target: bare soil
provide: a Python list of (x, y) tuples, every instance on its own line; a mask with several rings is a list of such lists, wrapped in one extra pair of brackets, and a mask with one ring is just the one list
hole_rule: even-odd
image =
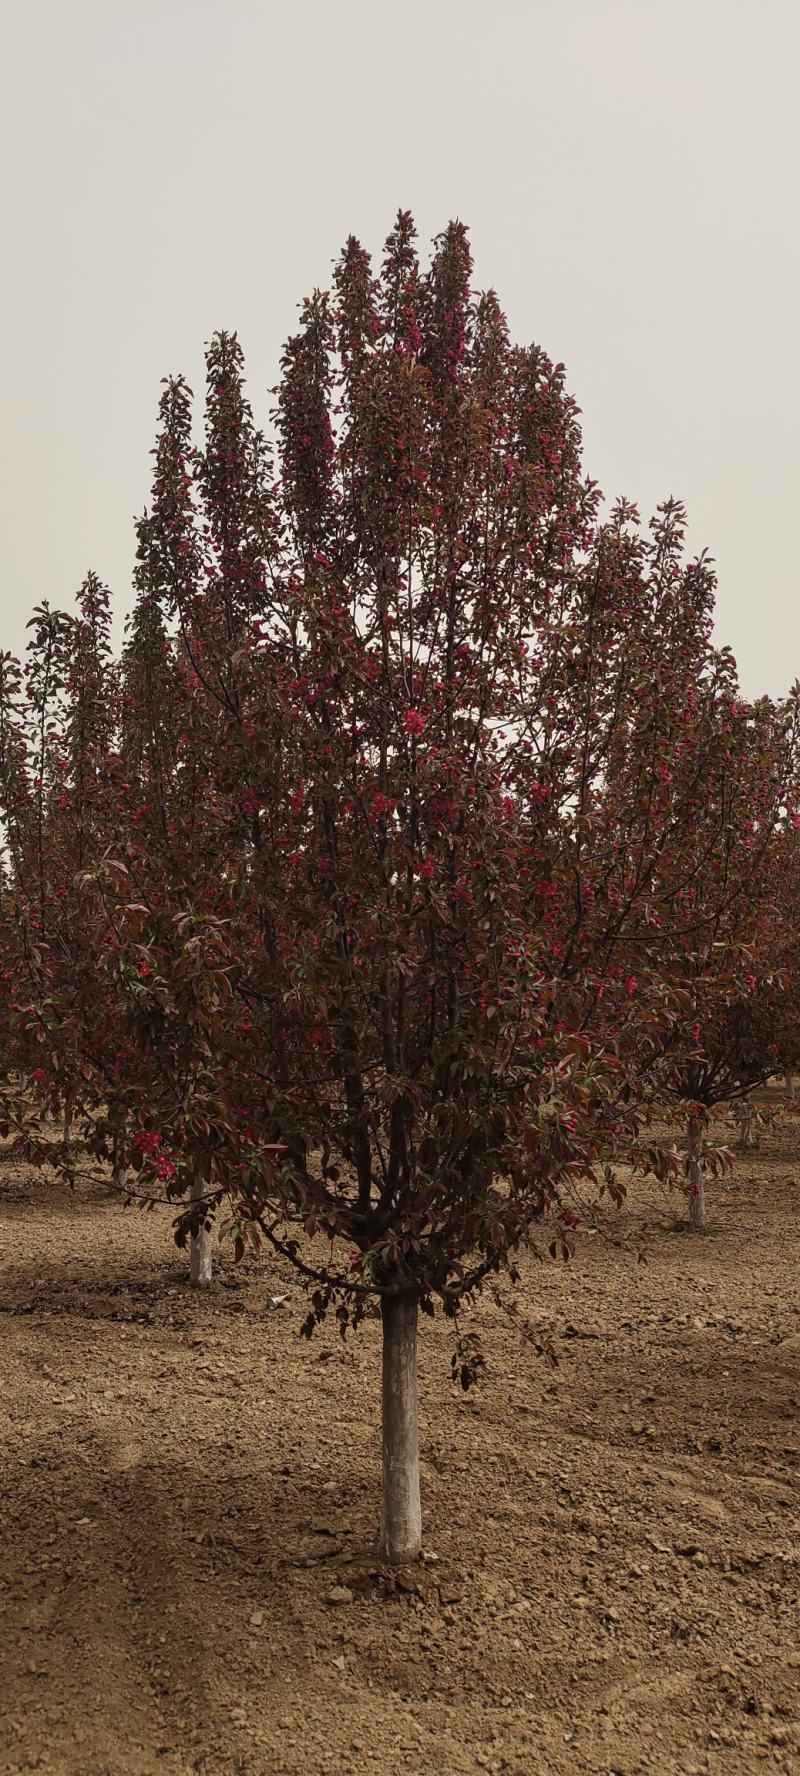
[(423, 1322), (421, 1376), (426, 1563), (394, 1581), (375, 1564), (379, 1459), (379, 1324), (372, 1320), (344, 1346), (332, 1326), (309, 1343), (297, 1337), (306, 1299), (295, 1281), (268, 1263), (235, 1268), (223, 1254), (211, 1293), (191, 1294), (165, 1219), (127, 1210), (96, 1186), (73, 1198), (51, 1178), (0, 1166), (0, 1438), (0, 1771), (3, 1776), (335, 1776), (507, 1772), (512, 1776), (658, 1776), (800, 1770), (799, 1122), (786, 1115), (709, 1195), (712, 1225), (706, 1236), (676, 1231), (673, 1209), (654, 1187), (631, 1200), (630, 1221), (649, 1220), (648, 1263), (587, 1235), (569, 1265), (525, 1261), (519, 1305), (555, 1337), (561, 1363), (552, 1373), (488, 1297), (475, 1312), (489, 1362), (478, 1393), (463, 1397), (450, 1383), (451, 1328)]

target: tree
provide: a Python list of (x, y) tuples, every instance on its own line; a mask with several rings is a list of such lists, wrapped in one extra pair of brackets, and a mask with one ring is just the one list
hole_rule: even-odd
[(714, 577), (706, 560), (684, 564), (681, 508), (669, 502), (646, 540), (626, 505), (600, 525), (598, 489), (583, 477), (577, 411), (557, 367), (538, 348), (513, 346), (495, 295), (473, 296), (466, 230), (452, 223), (421, 270), (410, 216), (400, 213), (377, 276), (359, 243), (348, 241), (329, 293), (315, 292), (284, 352), (276, 405), (277, 467), (252, 419), (236, 337), (219, 334), (208, 350), (205, 446), (192, 445), (190, 392), (180, 377), (163, 385), (152, 506), (138, 527), (137, 602), (123, 660), (118, 736), (107, 744), (103, 831), (59, 906), (58, 947), (41, 950), (29, 1017), (55, 1006), (46, 1035), (59, 1070), (125, 1110), (124, 1159), (138, 1168), (141, 1194), (158, 1188), (178, 1206), (178, 1238), (194, 1237), (225, 1196), (238, 1252), (263, 1242), (295, 1263), (312, 1288), (308, 1332), (331, 1310), (345, 1331), (377, 1296), (383, 1326), (383, 1556), (394, 1562), (415, 1557), (421, 1538), (415, 1372), (418, 1315), (441, 1307), (456, 1325), (454, 1372), (468, 1386), (480, 1354), (461, 1328), (460, 1311), (487, 1277), (507, 1270), (546, 1214), (557, 1251), (594, 1200), (620, 1201), (616, 1161), (667, 1166), (656, 1148), (640, 1152), (643, 1111), (685, 1039), (689, 1003), (684, 955), (699, 924), (694, 877), (717, 872), (729, 805), (705, 794), (749, 748), (753, 726), (732, 714), (732, 663), (708, 642)]
[[(609, 678), (589, 697), (577, 654), (597, 655), (586, 621), (587, 588), (602, 581), (627, 698), (644, 677), (646, 628), (613, 604), (617, 586), (593, 553), (597, 491), (581, 477), (576, 409), (544, 353), (511, 347), (496, 299), (471, 297), (466, 232), (456, 224), (441, 238), (429, 273), (419, 271), (410, 218), (400, 215), (377, 279), (357, 242), (349, 242), (335, 275), (335, 300), (315, 294), (285, 352), (277, 410), (281, 474), (278, 491), (264, 487), (265, 449), (251, 433), (235, 343), (221, 336), (209, 356), (209, 444), (192, 477), (185, 385), (169, 385), (158, 461), (154, 540), (193, 698), (190, 746), (204, 746), (197, 894), (224, 924), (224, 969), (248, 1021), (247, 1054), (231, 1067), (231, 1030), (208, 1041), (209, 1123), (238, 1201), (242, 1236), (266, 1238), (315, 1284), (308, 1329), (333, 1306), (344, 1328), (378, 1294), (384, 1330), (384, 1490), (381, 1548), (390, 1560), (414, 1556), (420, 1535), (414, 1371), (418, 1312), (439, 1302), (452, 1317), (487, 1275), (508, 1264), (534, 1222), (563, 1199), (562, 1238), (569, 1228), (577, 1179), (612, 1154), (627, 1154), (640, 1126), (626, 1081), (671, 1011), (663, 990), (646, 1011), (608, 955), (628, 913), (614, 894), (594, 891), (590, 838), (598, 819), (595, 784), (615, 729)], [(326, 1259), (299, 1248), (291, 1224), (331, 1242)], [(158, 942), (150, 913), (137, 941)], [(239, 1134), (245, 1095), (250, 1147)], [(456, 1360), (469, 1381), (468, 1345)]]
[(792, 1079), (800, 1054), (800, 1005), (796, 924), (794, 913), (798, 883), (798, 852), (794, 813), (776, 806), (772, 833), (758, 860), (758, 877), (748, 881), (749, 896), (740, 912), (738, 967), (724, 1000), (718, 993), (716, 1011), (712, 1005), (702, 1025), (697, 1025), (695, 1051), (688, 1057), (681, 1083), (705, 1111), (716, 1105), (731, 1104), (740, 1126), (742, 1148), (746, 1150), (758, 1144), (752, 1094), (778, 1072)]
[[(714, 768), (706, 772), (705, 793), (708, 812), (717, 814), (717, 837), (700, 870), (670, 896), (672, 925), (668, 966), (686, 996), (687, 1020), (671, 1032), (661, 1072), (661, 1089), (688, 1109), (687, 1176), (690, 1226), (701, 1229), (706, 1223), (703, 1141), (710, 1108), (725, 1103), (742, 1104), (745, 1145), (749, 1129), (749, 1093), (797, 1054), (797, 1000), (790, 986), (796, 978), (796, 933), (793, 912), (797, 848), (791, 823), (798, 768), (798, 704), (795, 696), (777, 707), (765, 699), (750, 707), (734, 696), (723, 701)], [(720, 1163), (711, 1148), (706, 1158)]]

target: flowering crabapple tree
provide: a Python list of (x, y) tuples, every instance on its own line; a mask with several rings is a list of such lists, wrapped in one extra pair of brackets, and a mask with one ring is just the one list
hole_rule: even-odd
[[(756, 860), (758, 867), (745, 885), (749, 891), (739, 915), (739, 948), (733, 952), (737, 963), (732, 993), (701, 1026), (695, 1025), (696, 1052), (687, 1059), (685, 1083), (696, 1103), (706, 1108), (729, 1103), (740, 1126), (742, 1148), (756, 1145), (756, 1118), (751, 1096), (777, 1072), (792, 1076), (800, 1055), (800, 1001), (798, 997), (798, 952), (794, 910), (798, 888), (797, 815), (791, 812), (792, 788), (784, 792), (790, 805), (776, 811), (774, 830)], [(753, 843), (755, 829), (746, 833), (746, 843)]]
[[(211, 1218), (223, 1191), (208, 1120), (229, 1113), (249, 1128), (246, 1052), (251, 1032), (246, 1005), (232, 1002), (228, 976), (214, 962), (224, 950), (223, 921), (231, 915), (226, 849), (250, 845), (252, 817), (238, 806), (240, 777), (229, 758), (234, 814), (229, 822), (206, 818), (206, 759), (217, 745), (220, 717), (216, 702), (195, 694), (209, 672), (227, 716), (236, 705), (235, 672), (228, 657), (249, 592), (242, 582), (270, 485), (259, 467), (261, 446), (242, 401), (235, 340), (211, 345), (206, 449), (196, 453), (185, 434), (189, 411), (184, 384), (169, 385), (162, 402), (152, 510), (137, 525), (136, 599), (120, 663), (110, 661), (107, 595), (91, 575), (79, 597), (78, 620), (44, 610), (36, 615), (26, 671), (6, 659), (0, 689), (0, 763), (6, 845), (3, 884), (10, 955), (9, 996), (34, 1098), (85, 1109), (84, 1131), (96, 1156), (111, 1156), (115, 1181), (148, 1205), (159, 1192), (192, 1207), (178, 1219), (178, 1240), (190, 1244), (190, 1281), (206, 1283), (211, 1275)], [(19, 1114), (31, 1158), (56, 1157), (35, 1141), (30, 1092)], [(180, 519), (192, 485), (204, 507), (198, 537)], [(220, 623), (229, 649), (216, 679), (215, 624)], [(188, 613), (179, 588), (191, 584), (192, 608)], [(148, 920), (147, 950), (137, 941), (142, 920)], [(170, 634), (166, 611), (187, 625)], [(226, 1161), (236, 1142), (227, 1130)]]
[[(239, 343), (222, 334), (209, 349), (206, 448), (192, 446), (189, 392), (180, 378), (164, 386), (152, 510), (139, 536), (147, 589), (137, 614), (138, 684), (174, 669), (180, 684), (176, 766), (163, 771), (159, 689), (127, 752), (148, 787), (139, 831), (93, 879), (104, 919), (147, 969), (142, 998), (171, 993), (180, 964), (163, 939), (171, 921), (201, 918), (218, 947), (202, 957), (214, 1004), (204, 1025), (204, 1111), (214, 1168), (235, 1197), (240, 1240), (265, 1240), (299, 1267), (313, 1289), (308, 1329), (333, 1308), (343, 1328), (377, 1295), (384, 1329), (382, 1550), (389, 1560), (411, 1559), (421, 1546), (416, 1379), (417, 1316), (440, 1304), (453, 1319), (485, 1278), (506, 1266), (546, 1211), (566, 1241), (580, 1180), (615, 1189), (609, 1158), (629, 1155), (638, 1136), (644, 1055), (657, 1056), (679, 1010), (649, 943), (654, 846), (667, 840), (652, 788), (662, 761), (626, 770), (622, 759), (652, 682), (652, 629), (668, 613), (677, 635), (692, 575), (673, 581), (629, 547), (623, 519), (597, 530), (598, 493), (581, 475), (577, 413), (557, 368), (536, 348), (513, 347), (495, 297), (473, 297), (466, 231), (452, 224), (423, 273), (409, 216), (400, 214), (377, 275), (357, 241), (347, 242), (330, 295), (314, 294), (284, 355), (276, 409), (278, 464), (273, 467), (244, 395)], [(175, 1164), (186, 1121), (160, 1096), (157, 1150)], [(179, 1021), (150, 1026), (151, 1050), (171, 1055)], [(455, 1367), (468, 1382), (475, 1349), (461, 1338)], [(672, 806), (666, 830), (685, 845), (689, 834)], [(616, 825), (602, 785), (617, 772)], [(327, 1252), (299, 1244), (298, 1229), (327, 1241)]]
[(718, 835), (700, 869), (672, 887), (662, 928), (666, 936), (665, 963), (687, 1000), (687, 1020), (673, 1028), (667, 1041), (659, 1084), (667, 1101), (678, 1101), (688, 1113), (686, 1169), (690, 1227), (702, 1228), (706, 1221), (704, 1173), (709, 1163), (716, 1170), (728, 1157), (703, 1142), (711, 1108), (727, 1103), (741, 1106), (746, 1139), (749, 1120), (748, 1094), (782, 1065), (791, 1064), (797, 1045), (797, 1006), (791, 987), (797, 949), (792, 890), (796, 887), (796, 844), (791, 822), (797, 787), (798, 749), (798, 705), (794, 696), (781, 706), (764, 699), (753, 706), (727, 694), (720, 707), (714, 769), (704, 769), (707, 812), (718, 811)]
[[(276, 457), (252, 421), (238, 340), (221, 333), (208, 348), (205, 441), (193, 444), (190, 391), (180, 377), (163, 385), (151, 507), (138, 529), (137, 598), (120, 674), (117, 732), (108, 747), (105, 833), (74, 873), (55, 953), (43, 950), (27, 1016), (65, 1000), (57, 1065), (108, 1096), (112, 1039), (124, 1074), (111, 1096), (126, 1111), (122, 1159), (179, 1205), (179, 1237), (195, 1236), (225, 1195), (239, 1251), (265, 1243), (295, 1264), (312, 1289), (307, 1331), (333, 1310), (343, 1330), (377, 1297), (383, 1333), (383, 1482), (380, 1548), (390, 1562), (415, 1558), (421, 1543), (416, 1374), (417, 1318), (441, 1307), (456, 1325), (455, 1373), (468, 1384), (480, 1355), (460, 1313), (486, 1278), (507, 1270), (547, 1215), (556, 1251), (602, 1191), (619, 1200), (615, 1161), (640, 1158), (642, 1116), (692, 1005), (681, 963), (699, 916), (685, 889), (710, 866), (728, 811), (704, 796), (731, 668), (709, 645), (712, 576), (706, 561), (684, 564), (681, 510), (670, 502), (646, 539), (626, 506), (600, 524), (598, 491), (582, 474), (578, 417), (562, 373), (538, 348), (513, 346), (495, 295), (473, 295), (467, 232), (452, 223), (422, 269), (410, 216), (400, 213), (377, 272), (356, 240), (347, 241), (329, 293), (315, 292), (284, 352), (274, 418)], [(641, 1163), (667, 1164), (655, 1148)]]
[[(734, 1095), (776, 1064), (736, 1032), (735, 1010), (743, 993), (752, 999), (756, 942), (764, 981), (777, 980), (780, 960), (794, 949), (790, 886), (781, 907), (775, 886), (776, 847), (788, 845), (797, 780), (797, 703), (744, 705), (731, 654), (711, 646), (715, 577), (708, 557), (684, 560), (685, 518), (679, 502), (667, 501), (644, 536), (633, 508), (620, 504), (562, 590), (551, 626), (546, 722), (537, 723), (537, 775), (558, 787), (559, 843), (571, 834), (573, 890), (550, 908), (560, 925), (566, 967), (588, 949), (593, 953), (598, 995), (620, 976), (638, 1005), (669, 989), (675, 1010), (661, 1054), (642, 1041), (640, 1077), (625, 1087), (653, 1102), (681, 1100), (689, 1110), (690, 1214), (696, 1219), (705, 1211), (698, 1144), (705, 1125), (706, 1103)], [(703, 1164), (717, 1168), (729, 1157), (705, 1143)], [(700, 1016), (709, 1052), (704, 1066), (699, 1046)]]
[[(74, 877), (107, 837), (104, 811), (108, 745), (114, 724), (116, 671), (109, 640), (110, 603), (107, 591), (91, 573), (78, 594), (78, 613), (75, 619), (41, 606), (28, 625), (32, 632), (24, 669), (6, 654), (0, 672), (0, 811), (5, 839), (2, 876), (4, 928), (9, 965), (5, 973), (8, 996), (7, 1036), (30, 1061), (22, 1071), (53, 1108), (61, 1105), (66, 1142), (80, 1080), (68, 1060), (81, 1041), (80, 986), (73, 980), (64, 942)], [(67, 1027), (51, 1052), (47, 1039), (63, 1022)]]
[[(169, 862), (170, 893), (162, 894), (165, 855), (136, 837), (145, 821), (135, 747), (146, 717), (136, 717), (134, 644), (120, 667), (110, 656), (108, 594), (91, 575), (79, 594), (76, 619), (43, 609), (35, 615), (25, 671), (7, 657), (0, 673), (0, 792), (6, 842), (2, 886), (6, 1057), (15, 1074), (5, 1087), (5, 1127), (30, 1161), (59, 1160), (71, 1179), (80, 1165), (69, 1136), (72, 1105), (80, 1106), (84, 1144), (96, 1158), (111, 1157), (114, 1183), (132, 1190), (129, 1168), (141, 1173), (135, 1196), (150, 1204), (154, 1191), (198, 1196), (198, 1178), (208, 1177), (208, 1124), (201, 1099), (186, 1086), (204, 1068), (210, 972), (204, 958), (214, 930), (199, 916), (181, 925), (180, 916), (180, 760), (172, 761), (169, 828), (174, 846)], [(133, 943), (134, 912), (123, 927), (101, 888), (115, 874), (131, 889), (143, 886), (166, 946), (170, 978), (151, 978), (155, 945), (144, 958)], [(190, 1281), (207, 1281), (211, 1265), (203, 1210), (179, 1230), (191, 1242)], [(175, 1099), (188, 1110), (180, 1151), (170, 1158), (163, 1150), (156, 1119), (165, 1097), (175, 1124)], [(150, 676), (162, 668), (162, 730), (180, 708), (180, 682), (167, 683), (165, 662), (151, 648)], [(60, 1105), (65, 1114), (65, 1142), (60, 1150), (42, 1138), (41, 1111)], [(159, 1025), (170, 1028), (171, 1043), (151, 1039)], [(147, 687), (141, 687), (140, 707), (147, 709)], [(159, 760), (166, 782), (166, 744)], [(149, 871), (134, 873), (145, 856)]]

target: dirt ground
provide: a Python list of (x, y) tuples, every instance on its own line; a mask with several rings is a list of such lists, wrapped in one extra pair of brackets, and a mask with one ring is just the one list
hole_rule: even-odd
[(489, 1368), (476, 1396), (461, 1397), (450, 1384), (448, 1327), (422, 1323), (421, 1392), (426, 1561), (392, 1590), (371, 1555), (379, 1502), (379, 1326), (372, 1320), (344, 1347), (332, 1327), (309, 1344), (297, 1337), (305, 1296), (273, 1263), (235, 1268), (223, 1256), (212, 1293), (190, 1294), (166, 1220), (128, 1210), (93, 1186), (74, 1199), (50, 1178), (0, 1166), (0, 1436), (0, 1771), (3, 1776), (335, 1776), (442, 1772), (444, 1776), (624, 1776), (800, 1770), (799, 1122), (783, 1118), (725, 1181), (710, 1186), (710, 1233), (681, 1233), (661, 1192), (638, 1193), (630, 1215), (650, 1218), (647, 1265), (588, 1236), (570, 1265), (526, 1262), (519, 1302), (556, 1341), (561, 1363), (552, 1373), (488, 1298), (477, 1311)]

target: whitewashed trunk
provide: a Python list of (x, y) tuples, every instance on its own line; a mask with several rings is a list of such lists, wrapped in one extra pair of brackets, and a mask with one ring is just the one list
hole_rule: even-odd
[(689, 1196), (689, 1226), (695, 1229), (703, 1229), (706, 1225), (705, 1184), (700, 1156), (703, 1138), (704, 1118), (690, 1115), (688, 1122), (687, 1139), (686, 1173)]
[(415, 1293), (385, 1295), (382, 1300), (382, 1500), (379, 1556), (391, 1564), (402, 1564), (418, 1559), (422, 1537), (418, 1435), (417, 1347), (418, 1302)]
[(796, 1081), (794, 1071), (786, 1071), (785, 1076), (785, 1088), (786, 1096), (789, 1102), (794, 1103), (796, 1098)]
[[(192, 1287), (208, 1287), (212, 1280), (212, 1248), (213, 1230), (209, 1222), (200, 1224), (198, 1232), (190, 1237), (190, 1253), (189, 1282)], [(207, 1195), (209, 1182), (209, 1163), (207, 1159), (201, 1159), (196, 1164), (190, 1191), (190, 1197), (193, 1202), (199, 1202)]]
[(63, 1118), (63, 1140), (66, 1145), (70, 1143), (73, 1113), (73, 1103), (71, 1098), (67, 1098), (64, 1103)]
[(742, 1102), (741, 1115), (741, 1146), (743, 1151), (749, 1151), (755, 1148), (757, 1144), (753, 1109), (751, 1103), (746, 1099)]

